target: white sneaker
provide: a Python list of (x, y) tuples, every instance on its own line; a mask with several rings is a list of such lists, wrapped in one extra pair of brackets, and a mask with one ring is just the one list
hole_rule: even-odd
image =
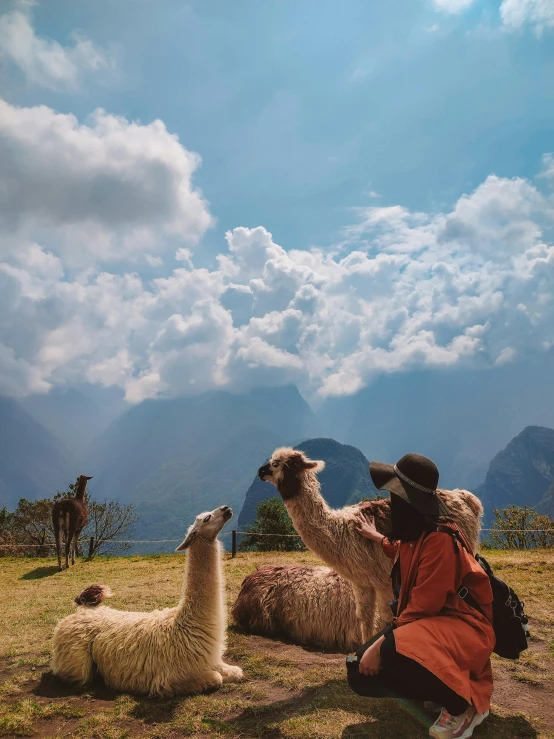
[(424, 701), (424, 706), (425, 710), (426, 710), (433, 713), (439, 713), (441, 710), (441, 706), (438, 704), (434, 702), (430, 701)]
[(475, 727), (482, 723), (489, 714), (489, 710), (482, 714), (478, 714), (474, 706), (470, 705), (466, 711), (459, 716), (452, 716), (443, 708), (440, 715), (429, 731), (429, 735), (437, 739), (469, 739), (473, 734)]

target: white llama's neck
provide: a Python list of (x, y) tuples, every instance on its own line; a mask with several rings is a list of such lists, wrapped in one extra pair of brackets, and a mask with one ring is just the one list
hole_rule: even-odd
[(296, 529), (309, 549), (320, 557), (332, 567), (339, 568), (344, 564), (341, 560), (342, 543), (345, 537), (346, 529), (346, 523), (339, 511), (334, 511), (327, 505), (320, 492), (320, 485), (314, 473), (310, 472), (303, 472), (297, 479), (298, 489), (297, 493), (285, 500), (285, 505)]
[(175, 615), (175, 621), (181, 625), (186, 625), (191, 622), (203, 624), (207, 631), (218, 632), (225, 628), (223, 594), (223, 578), (221, 570), (220, 545), (219, 541), (211, 542), (198, 537), (191, 545), (187, 552), (183, 593)]

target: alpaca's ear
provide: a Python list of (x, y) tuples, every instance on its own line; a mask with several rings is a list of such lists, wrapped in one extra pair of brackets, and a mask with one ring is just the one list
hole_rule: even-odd
[(175, 551), (178, 552), (185, 550), (190, 546), (197, 536), (197, 532), (195, 529), (191, 529), (182, 543), (177, 547)]
[(86, 480), (90, 480), (94, 478), (91, 476), (86, 476)]
[(321, 472), (325, 467), (325, 462), (321, 460), (316, 461), (312, 460), (305, 460), (304, 464), (304, 468), (312, 470), (317, 473)]

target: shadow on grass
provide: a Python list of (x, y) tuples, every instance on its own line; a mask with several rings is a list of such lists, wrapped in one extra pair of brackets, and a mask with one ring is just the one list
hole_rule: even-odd
[[(476, 728), (473, 736), (477, 739), (537, 739), (538, 735), (536, 730), (524, 716), (503, 717), (492, 714), (481, 726)], [(345, 727), (341, 735), (341, 739), (369, 739), (373, 737), (380, 739), (396, 739), (399, 735), (409, 736), (420, 736), (420, 734), (406, 734), (398, 733), (400, 729), (397, 716), (391, 717), (389, 722), (384, 711), (377, 725), (375, 721), (352, 724)], [(427, 736), (426, 727), (421, 736)], [(428, 723), (429, 727), (434, 720), (434, 717)]]
[(77, 685), (64, 681), (57, 677), (50, 671), (42, 673), (40, 683), (32, 692), (34, 694), (38, 696), (50, 698), (58, 698), (72, 696), (89, 695), (96, 699), (106, 701), (113, 701), (117, 698), (118, 693), (107, 686), (101, 676), (97, 675), (91, 683), (85, 687), (81, 687)]
[(362, 723), (352, 724), (346, 727), (341, 735), (341, 739), (369, 739), (373, 737), (377, 738), (382, 734), (378, 734), (375, 722), (364, 722)]
[[(343, 680), (331, 680), (323, 685), (306, 689), (300, 694), (284, 700), (275, 701), (269, 704), (248, 706), (240, 715), (225, 722), (228, 728), (234, 729), (239, 736), (250, 737), (277, 737), (282, 735), (281, 724), (289, 721), (288, 736), (303, 736), (308, 726), (312, 735), (316, 734), (327, 735), (334, 731), (344, 739), (397, 739), (404, 736), (413, 739), (424, 739), (436, 717), (424, 710), (422, 704), (414, 701), (397, 701), (393, 699), (375, 699), (363, 698), (352, 693)], [(537, 731), (524, 716), (501, 716), (493, 714), (474, 732), (475, 739), (538, 739)], [(359, 721), (345, 726), (337, 725), (335, 721), (341, 721), (342, 712), (357, 715)]]
[(476, 731), (474, 735), (476, 739), (536, 739), (538, 736), (537, 731), (525, 717), (521, 715), (511, 716), (500, 716), (492, 713)]
[[(428, 729), (432, 722), (422, 710), (412, 711), (399, 710), (398, 704), (392, 699), (368, 699), (357, 696), (349, 689), (344, 680), (331, 680), (322, 685), (308, 688), (299, 695), (265, 705), (254, 705), (247, 708), (237, 717), (226, 722), (240, 737), (282, 737), (281, 724), (289, 721), (288, 736), (303, 736), (308, 729), (311, 736), (319, 734), (338, 736), (341, 731), (343, 737), (363, 737), (367, 739), (397, 739), (403, 737), (422, 739), (428, 735)], [(361, 721), (344, 728), (334, 722), (342, 720), (343, 712), (358, 714)]]
[(146, 724), (150, 724), (154, 723), (158, 724), (171, 722), (173, 720), (176, 710), (182, 703), (184, 697), (169, 699), (152, 698), (145, 696), (136, 696), (137, 702), (128, 712), (129, 716), (139, 720)]
[(58, 572), (58, 567), (55, 565), (49, 566), (38, 567), (22, 575), (20, 579), (25, 580), (33, 580), (40, 579), (46, 577), (52, 576)]

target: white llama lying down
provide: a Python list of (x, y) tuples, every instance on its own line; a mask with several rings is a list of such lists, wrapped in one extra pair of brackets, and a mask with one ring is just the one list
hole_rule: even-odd
[(51, 669), (59, 677), (85, 685), (94, 677), (96, 667), (108, 686), (115, 690), (163, 696), (196, 693), (219, 687), (224, 683), (242, 680), (242, 669), (224, 663), (222, 658), (226, 645), (226, 620), (224, 604), (224, 584), (221, 569), (219, 533), (232, 514), (230, 507), (223, 506), (212, 511), (200, 514), (190, 528), (185, 539), (176, 551), (189, 550), (186, 560), (183, 596), (176, 607), (146, 613), (121, 611), (98, 604), (112, 593), (105, 586), (91, 585), (75, 601), (79, 606), (76, 612), (59, 622), (54, 631)]

